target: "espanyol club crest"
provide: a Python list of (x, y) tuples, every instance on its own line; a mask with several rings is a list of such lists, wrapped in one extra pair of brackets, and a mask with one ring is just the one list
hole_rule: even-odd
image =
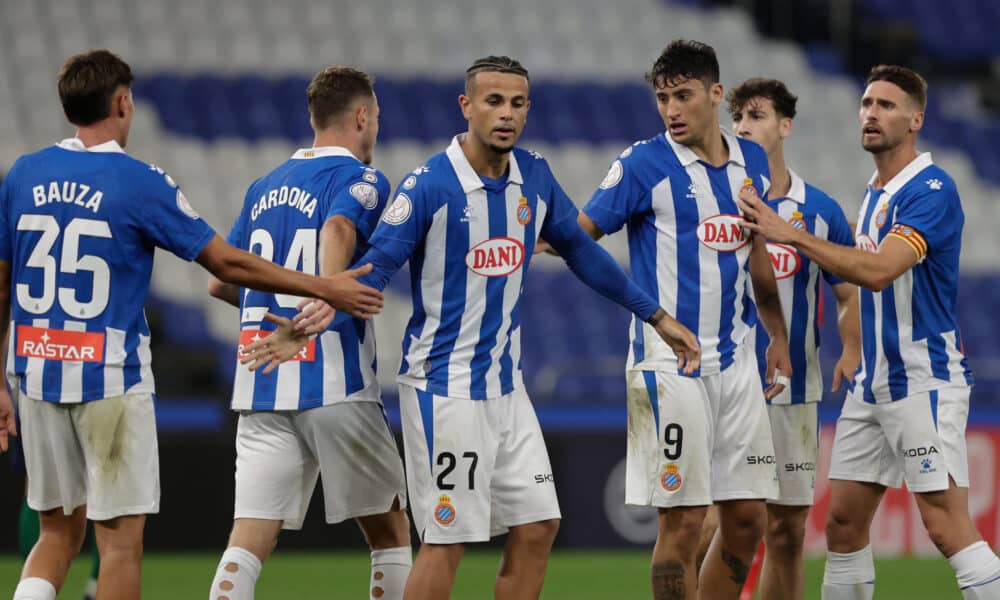
[(887, 221), (888, 205), (884, 205), (879, 211), (876, 215), (875, 220), (876, 226), (879, 228), (883, 227)]
[(672, 463), (667, 465), (664, 473), (661, 478), (661, 484), (666, 491), (671, 492), (675, 491), (681, 487), (682, 481), (677, 464)]
[(533, 214), (526, 198), (522, 196), (519, 200), (519, 204), (516, 211), (516, 217), (518, 222), (522, 225), (527, 225), (531, 220)]
[(439, 503), (434, 510), (434, 517), (437, 522), (443, 526), (449, 526), (455, 519), (457, 515), (454, 507), (450, 502), (450, 496), (444, 495), (439, 498)]
[(792, 215), (788, 221), (794, 228), (801, 230), (806, 230), (806, 224), (803, 218), (804, 214), (798, 211), (794, 211)]

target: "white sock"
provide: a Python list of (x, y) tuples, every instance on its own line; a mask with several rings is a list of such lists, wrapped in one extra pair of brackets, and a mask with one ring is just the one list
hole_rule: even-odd
[(231, 547), (226, 549), (220, 560), (211, 588), (209, 600), (253, 600), (255, 584), (262, 566), (258, 558), (250, 551), (237, 547)]
[(412, 566), (411, 548), (408, 546), (371, 551), (372, 570), (370, 590), (370, 599), (381, 600), (402, 600), (407, 578)]
[(956, 576), (963, 598), (967, 600), (992, 599), (1000, 599), (1000, 560), (985, 541), (980, 541), (961, 550), (948, 558), (949, 563), (955, 572)]
[(55, 600), (56, 596), (56, 590), (52, 583), (44, 579), (36, 577), (29, 577), (20, 581), (14, 592), (13, 600)]
[(84, 594), (84, 598), (88, 600), (93, 600), (96, 598), (97, 586), (97, 579), (89, 578), (85, 586)]
[(825, 600), (871, 600), (873, 596), (875, 575), (874, 564), (870, 545), (863, 549), (852, 553), (843, 553), (827, 552), (827, 556), (821, 598)]

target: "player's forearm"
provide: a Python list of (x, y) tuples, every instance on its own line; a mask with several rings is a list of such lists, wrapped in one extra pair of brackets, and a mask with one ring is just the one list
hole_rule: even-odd
[(232, 284), (226, 283), (212, 276), (209, 282), (208, 290), (210, 295), (227, 303), (235, 307), (239, 308), (239, 287)]
[(315, 296), (317, 277), (285, 269), (248, 252), (233, 247), (217, 236), (206, 247), (197, 259), (210, 273), (223, 282), (239, 287), (252, 288), (263, 292), (291, 294), (301, 296)]
[(888, 272), (886, 261), (880, 259), (879, 254), (865, 251), (824, 240), (804, 231), (800, 231), (791, 244), (821, 268), (843, 280), (877, 292), (891, 284), (894, 278), (892, 273)]
[(338, 215), (326, 221), (321, 230), (319, 241), (319, 271), (321, 276), (329, 276), (343, 271), (348, 268), (351, 259), (355, 252), (357, 235), (355, 226), (345, 217)]
[(758, 312), (761, 321), (770, 338), (781, 343), (787, 343), (787, 330), (783, 315), (779, 292), (773, 270), (764, 240), (756, 235), (749, 259), (751, 278)]
[(838, 329), (844, 351), (860, 355), (861, 351), (860, 316), (860, 311), (856, 288), (852, 284), (842, 283), (837, 287), (849, 286), (850, 290), (845, 293), (840, 290), (837, 291), (838, 319)]
[(615, 260), (599, 245), (587, 236), (582, 230), (578, 230), (580, 237), (575, 239), (572, 245), (557, 247), (571, 271), (590, 288), (628, 309), (644, 321), (648, 320), (660, 308), (655, 300), (637, 286), (624, 272)]

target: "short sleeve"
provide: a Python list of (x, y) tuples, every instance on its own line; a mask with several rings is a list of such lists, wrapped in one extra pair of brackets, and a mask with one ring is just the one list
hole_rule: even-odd
[(649, 190), (643, 190), (637, 175), (638, 164), (629, 148), (622, 154), (627, 156), (618, 158), (612, 162), (607, 173), (590, 199), (583, 209), (584, 213), (607, 235), (619, 230), (639, 209), (640, 202)]
[(958, 194), (952, 183), (933, 180), (940, 189), (935, 189), (929, 185), (927, 189), (907, 193), (899, 201), (892, 227), (888, 235), (901, 239), (912, 247), (917, 254), (919, 260), (923, 260), (931, 249), (938, 247), (944, 248), (953, 244), (956, 239), (960, 237), (963, 217)]
[(370, 239), (374, 232), (390, 195), (391, 190), (388, 180), (381, 172), (365, 168), (346, 181), (332, 181), (330, 192), (333, 196), (327, 213), (324, 217), (324, 222), (334, 216), (341, 215), (347, 218), (355, 225), (360, 237), (366, 240)]
[[(854, 246), (854, 238), (853, 233), (842, 209), (833, 199), (830, 199), (830, 203), (829, 210), (822, 216), (827, 223), (827, 240), (837, 244), (852, 247)], [(822, 275), (829, 285), (836, 285), (842, 283), (843, 280), (829, 272), (824, 270)]]
[(161, 177), (151, 173), (152, 181), (141, 182), (145, 187), (145, 201), (140, 203), (142, 215), (137, 224), (143, 235), (154, 244), (171, 252), (185, 260), (192, 260), (197, 257), (215, 235), (214, 230), (202, 219), (189, 203), (179, 187), (164, 173)]
[(394, 260), (401, 264), (408, 260), (416, 248), (424, 239), (433, 217), (434, 207), (444, 203), (439, 196), (441, 192), (430, 178), (425, 175), (412, 179), (408, 178), (399, 187), (394, 198), (381, 216), (369, 241), (370, 245), (388, 255)]

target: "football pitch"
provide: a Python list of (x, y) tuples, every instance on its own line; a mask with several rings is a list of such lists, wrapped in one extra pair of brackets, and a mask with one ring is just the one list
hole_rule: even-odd
[[(354, 600), (367, 598), (369, 556), (363, 552), (283, 552), (279, 550), (265, 566), (258, 584), (256, 598), (288, 600)], [(560, 551), (553, 554), (542, 596), (545, 600), (609, 600), (649, 598), (647, 553), (631, 551)], [(145, 557), (143, 568), (143, 598), (147, 600), (206, 599), (219, 555), (201, 553), (179, 554), (150, 553)], [(951, 570), (943, 559), (885, 559), (876, 561), (877, 577), (876, 597), (880, 600), (958, 600), (960, 596)], [(471, 551), (463, 558), (453, 596), (457, 600), (483, 600), (492, 598), (491, 587), (499, 556), (497, 552)], [(75, 562), (59, 600), (80, 600), (90, 563), (86, 555)], [(0, 554), (0, 598), (12, 595), (20, 569), (19, 558)], [(818, 599), (823, 566), (822, 560), (809, 560), (806, 566), (806, 599)]]

